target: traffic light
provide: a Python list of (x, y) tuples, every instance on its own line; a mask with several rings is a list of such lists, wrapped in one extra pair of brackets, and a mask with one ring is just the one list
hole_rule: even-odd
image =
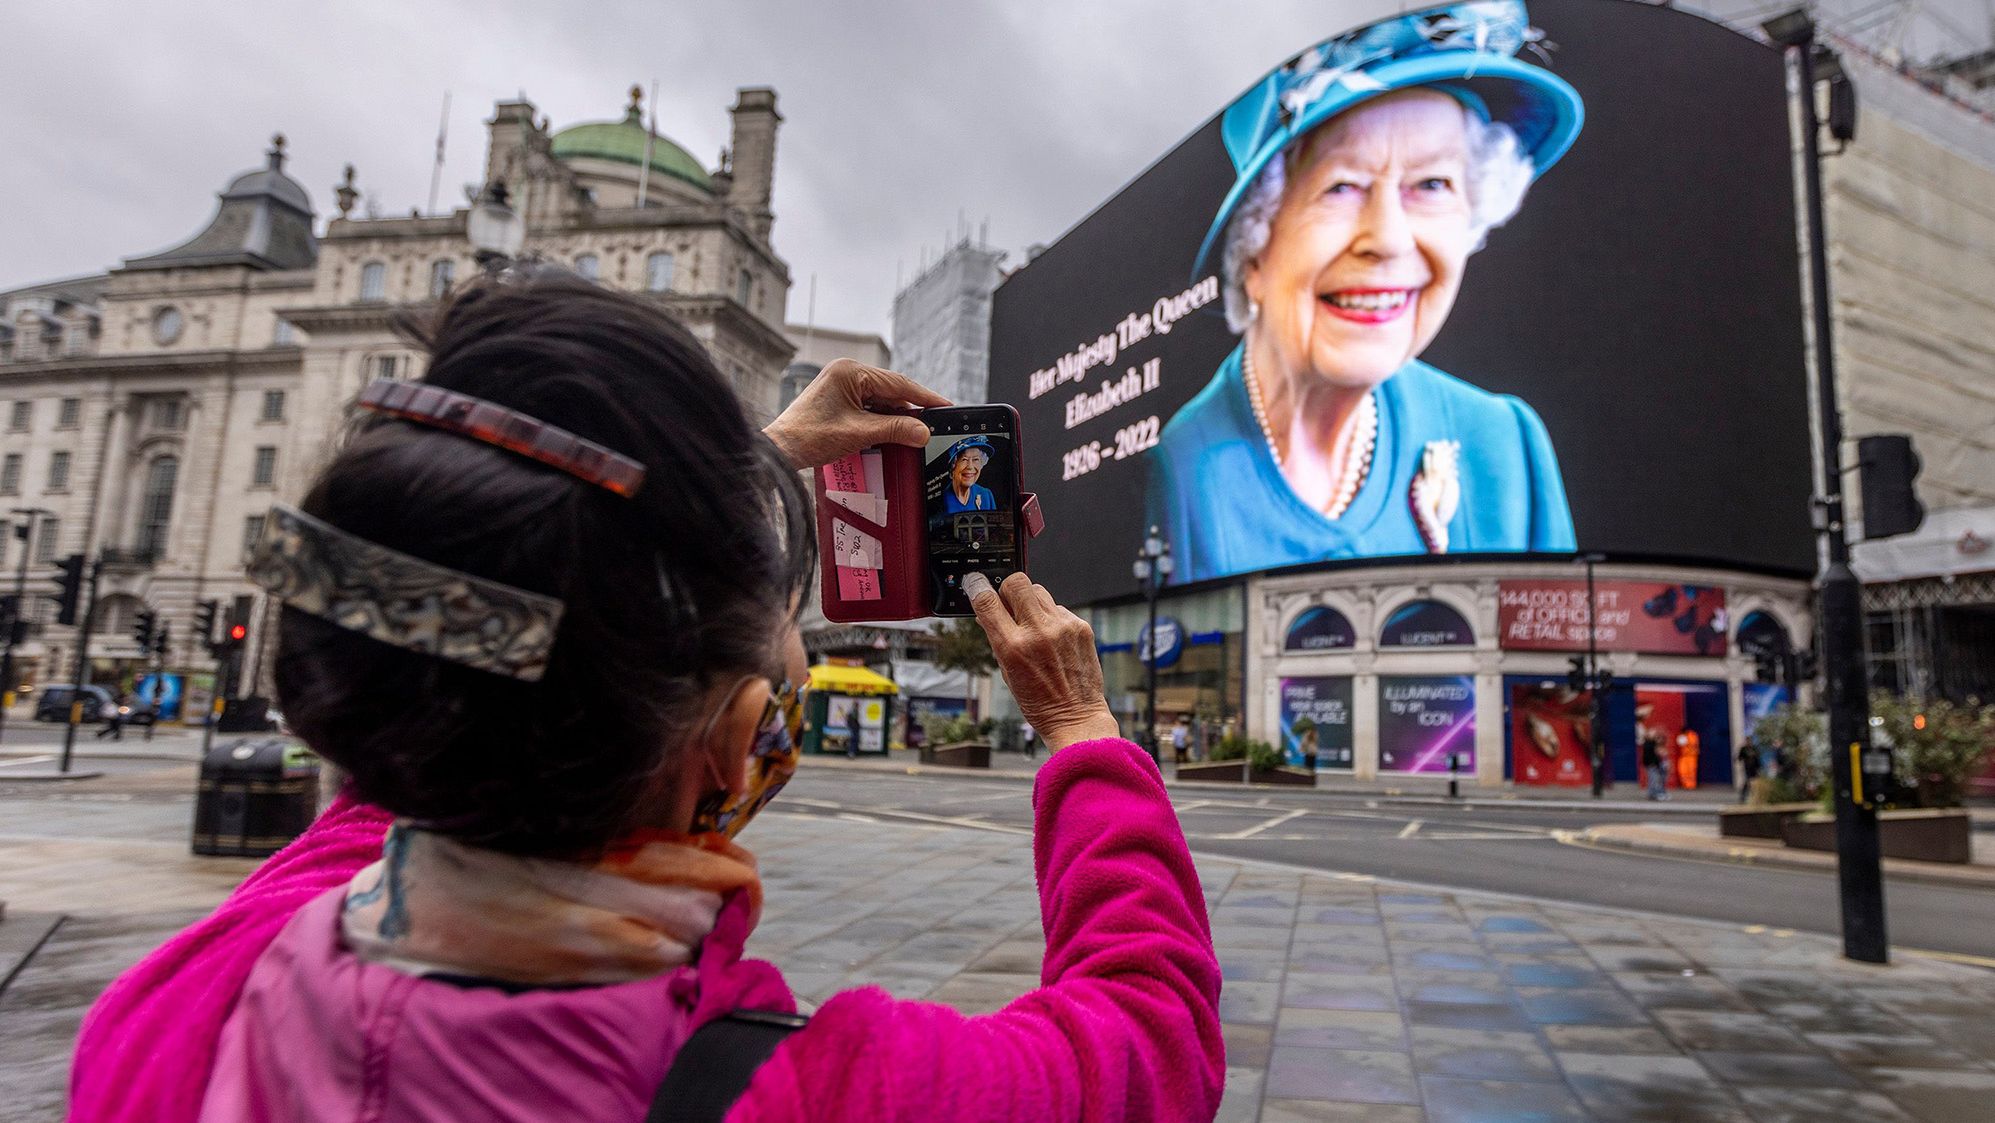
[(141, 655), (149, 652), (153, 647), (157, 622), (157, 613), (149, 609), (140, 609), (135, 615), (132, 634)]
[(58, 603), (57, 624), (72, 626), (77, 623), (79, 602), (84, 591), (86, 560), (83, 554), (72, 554), (58, 564)]
[(154, 639), (152, 650), (154, 654), (163, 657), (167, 655), (170, 645), (170, 622), (161, 623)]
[(215, 627), (220, 605), (218, 600), (209, 599), (197, 602), (194, 623), (195, 639), (198, 644), (212, 655), (216, 653)]
[(1857, 442), (1864, 539), (1873, 540), (1914, 532), (1923, 524), (1926, 509), (1916, 495), (1915, 482), (1922, 465), (1909, 437), (1904, 435), (1876, 435), (1862, 438)]

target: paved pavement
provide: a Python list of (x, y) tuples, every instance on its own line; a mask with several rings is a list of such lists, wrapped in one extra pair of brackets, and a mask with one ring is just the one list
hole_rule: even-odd
[[(1987, 1119), (1995, 1099), (1995, 973), (1902, 953), (1889, 968), (1848, 964), (1833, 941), (1788, 929), (1711, 923), (1406, 885), (1361, 874), (1333, 874), (1206, 854), (1199, 861), (1226, 981), (1222, 1005), (1231, 1063), (1223, 1120), (1748, 1119)], [(993, 1009), (1036, 984), (1041, 949), (1029, 841), (1014, 819), (1022, 788), (954, 786), (955, 798), (983, 798), (989, 821), (946, 822), (860, 812), (810, 793), (810, 774), (745, 836), (763, 860), (768, 909), (750, 950), (782, 965), (797, 992), (810, 1002), (862, 983), (975, 1011)], [(13, 901), (0, 928), (0, 979), (40, 944), (0, 992), (0, 1103), (8, 1120), (59, 1119), (68, 1045), (84, 1006), (117, 971), (218, 899), (252, 863), (187, 855), (187, 765), (158, 773), (112, 775), (56, 799), (0, 785), (0, 893)]]

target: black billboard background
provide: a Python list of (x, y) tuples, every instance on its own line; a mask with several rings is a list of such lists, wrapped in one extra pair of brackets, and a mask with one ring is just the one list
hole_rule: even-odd
[[(1692, 14), (1625, 0), (1531, 0), (1531, 20), (1555, 46), (1549, 68), (1581, 92), (1587, 120), (1574, 148), (1532, 187), (1520, 212), (1471, 257), (1453, 313), (1422, 359), (1491, 391), (1518, 395), (1543, 417), (1559, 460), (1582, 549), (1616, 557), (1719, 562), (1772, 572), (1806, 573), (1815, 561), (1807, 516), (1811, 474), (1800, 287), (1784, 68), (1777, 51)], [(1165, 422), (1206, 383), (1235, 343), (1216, 302), (1118, 353), (1113, 363), (1032, 400), (1028, 375), (1191, 284), (1190, 261), (1233, 177), (1214, 117), (1001, 287), (993, 304), (990, 399), (1017, 405), (1023, 418), (1026, 487), (1039, 493), (1050, 532), (1034, 546), (1033, 574), (1064, 600), (1086, 602), (1135, 592), (1130, 566), (1144, 530), (1144, 457), (1129, 458), (1065, 481), (1061, 454), (1154, 414)], [(1069, 430), (1064, 425), (1067, 400), (1158, 357), (1162, 387)], [(1318, 41), (1300, 34), (1297, 52)]]

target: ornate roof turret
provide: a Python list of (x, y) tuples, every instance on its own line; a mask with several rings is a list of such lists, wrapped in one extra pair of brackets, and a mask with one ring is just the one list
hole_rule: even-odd
[(123, 269), (149, 269), (225, 265), (245, 265), (260, 269), (285, 270), (309, 268), (316, 262), (316, 242), (313, 232), (313, 213), (308, 195), (301, 185), (283, 172), (286, 139), (280, 134), (274, 136), (265, 167), (238, 175), (219, 196), (220, 207), (205, 229), (180, 245), (157, 254), (127, 259)]

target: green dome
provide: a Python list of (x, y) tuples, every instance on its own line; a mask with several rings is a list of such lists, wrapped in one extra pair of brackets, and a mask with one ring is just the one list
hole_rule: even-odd
[[(552, 153), (557, 159), (597, 158), (640, 167), (644, 164), (648, 132), (634, 106), (622, 121), (579, 124), (557, 132), (551, 140)], [(650, 166), (653, 173), (671, 176), (709, 192), (713, 190), (711, 178), (695, 158), (671, 139), (650, 133)]]

